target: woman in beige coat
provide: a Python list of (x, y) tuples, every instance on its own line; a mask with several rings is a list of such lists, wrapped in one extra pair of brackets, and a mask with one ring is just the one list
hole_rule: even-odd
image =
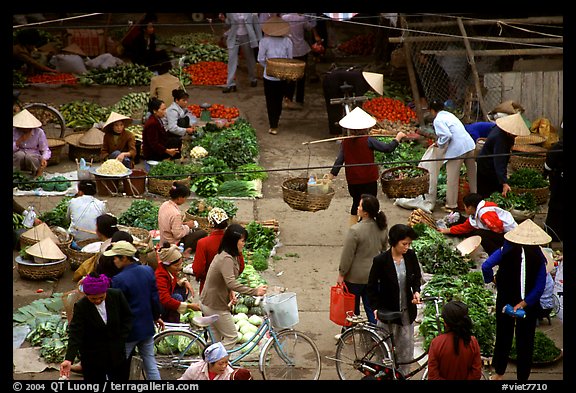
[(386, 215), (381, 211), (378, 199), (370, 194), (363, 194), (359, 202), (358, 211), (359, 222), (350, 227), (346, 236), (339, 267), (338, 283), (344, 282), (348, 290), (355, 295), (355, 314), (360, 316), (360, 300), (362, 300), (367, 317), (370, 322), (376, 323), (373, 310), (368, 301), (366, 290), (368, 278), (374, 257), (387, 248), (388, 231)]

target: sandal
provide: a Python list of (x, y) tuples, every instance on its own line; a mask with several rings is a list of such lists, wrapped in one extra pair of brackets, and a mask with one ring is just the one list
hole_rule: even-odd
[(268, 132), (269, 134), (276, 135), (277, 133), (277, 129), (275, 128), (270, 128)]

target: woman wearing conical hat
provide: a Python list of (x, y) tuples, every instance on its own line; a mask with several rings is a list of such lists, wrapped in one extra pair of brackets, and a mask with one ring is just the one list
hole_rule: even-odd
[(507, 168), (514, 143), (516, 137), (530, 135), (530, 131), (526, 125), (521, 113), (517, 113), (504, 117), (498, 118), (495, 125), (486, 139), (483, 147), (476, 160), (477, 164), (477, 191), (483, 198), (487, 198), (494, 192), (500, 192), (504, 197), (509, 191)]
[(350, 130), (359, 137), (343, 139), (338, 156), (334, 163), (329, 175), (329, 179), (334, 179), (344, 164), (349, 193), (353, 200), (350, 212), (350, 225), (357, 223), (358, 219), (357, 211), (362, 194), (377, 196), (379, 173), (378, 167), (374, 162), (374, 150), (386, 153), (394, 151), (406, 134), (402, 132), (398, 132), (395, 138), (389, 143), (384, 143), (368, 135), (368, 131), (376, 124), (376, 120), (361, 108), (357, 106), (339, 122), (340, 126)]
[(127, 168), (132, 169), (134, 165), (133, 162), (136, 156), (136, 144), (134, 134), (126, 129), (132, 123), (132, 119), (128, 117), (112, 111), (103, 127), (104, 134), (103, 143), (100, 154), (102, 159), (115, 159), (121, 162)]
[(30, 171), (35, 178), (41, 176), (51, 156), (51, 151), (49, 147), (45, 131), (41, 128), (42, 124), (35, 116), (25, 109), (13, 116), (13, 170)]
[[(536, 324), (539, 313), (539, 301), (544, 291), (546, 282), (546, 269), (547, 261), (541, 247), (550, 243), (552, 239), (540, 226), (529, 219), (524, 221), (515, 228), (504, 235), (505, 240), (502, 248), (494, 252), (482, 265), (482, 271), (485, 283), (495, 283), (497, 292), (496, 303), (496, 337), (492, 362), (495, 373), (491, 379), (502, 379), (506, 371), (512, 343), (515, 336), (517, 352), (517, 379), (521, 381), (527, 381), (531, 371)], [(526, 313), (524, 317), (515, 317), (504, 313), (504, 309), (509, 304), (515, 311), (522, 310)], [(498, 269), (495, 276), (492, 269), (498, 265)]]

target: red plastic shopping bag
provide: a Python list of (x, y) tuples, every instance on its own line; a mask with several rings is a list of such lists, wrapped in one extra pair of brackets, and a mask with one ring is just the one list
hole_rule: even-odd
[(340, 326), (349, 326), (352, 324), (346, 320), (347, 314), (348, 313), (354, 314), (355, 295), (349, 292), (345, 284), (341, 283), (331, 287), (330, 298), (330, 320)]

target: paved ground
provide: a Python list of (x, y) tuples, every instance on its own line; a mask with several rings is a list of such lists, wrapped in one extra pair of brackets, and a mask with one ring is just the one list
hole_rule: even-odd
[[(279, 238), (281, 245), (277, 250), (282, 259), (272, 262), (264, 275), (271, 285), (278, 285), (297, 294), (300, 323), (296, 326), (315, 340), (323, 358), (321, 380), (337, 380), (334, 362), (325, 358), (334, 355), (335, 345), (334, 335), (341, 329), (329, 320), (329, 289), (337, 279), (337, 268), (344, 236), (347, 230), (350, 202), (343, 174), (334, 182), (336, 193), (328, 209), (314, 213), (293, 210), (283, 200), (281, 185), (284, 179), (310, 174), (310, 167), (323, 167), (312, 171), (319, 173), (327, 173), (338, 152), (338, 146), (334, 141), (304, 146), (302, 142), (328, 138), (326, 110), (320, 84), (309, 83), (306, 88), (305, 108), (299, 111), (284, 111), (281, 118), (278, 136), (269, 135), (262, 83), (255, 88), (248, 87), (245, 70), (241, 67), (237, 93), (222, 94), (219, 87), (190, 87), (191, 103), (219, 103), (238, 106), (242, 114), (256, 129), (261, 151), (259, 164), (271, 170), (269, 180), (263, 184), (263, 199), (237, 201), (239, 220), (255, 220), (278, 219), (280, 227)], [(45, 101), (59, 104), (83, 98), (105, 105), (112, 105), (128, 92), (147, 91), (146, 87), (138, 88), (97, 87), (64, 87), (52, 89), (23, 88), (22, 99), (30, 101)], [(13, 269), (13, 310), (38, 298), (73, 289), (70, 270), (57, 282), (38, 282), (22, 280)], [(411, 211), (396, 206), (380, 192), (379, 199), (390, 224), (405, 223)], [(532, 380), (560, 380), (564, 379), (563, 360), (551, 366), (533, 368)], [(59, 201), (59, 197), (27, 197), (16, 197), (24, 205), (31, 203), (40, 211), (49, 210)], [(551, 327), (546, 323), (538, 328), (548, 332), (559, 347), (563, 348), (563, 325), (553, 318)], [(119, 214), (127, 208), (133, 200), (129, 197), (105, 197), (112, 213)], [(40, 373), (13, 374), (14, 379), (57, 379), (57, 372), (52, 368)], [(48, 168), (47, 172), (67, 172), (76, 168), (76, 164), (64, 156), (59, 165)], [(511, 364), (505, 377), (510, 380), (515, 379), (515, 367)], [(146, 195), (159, 204), (165, 200), (161, 197)], [(535, 217), (540, 223), (545, 217), (545, 211)], [(443, 214), (436, 208), (435, 217), (440, 218)], [(45, 290), (42, 294), (35, 293), (38, 288)], [(255, 369), (255, 377), (261, 379)]]

